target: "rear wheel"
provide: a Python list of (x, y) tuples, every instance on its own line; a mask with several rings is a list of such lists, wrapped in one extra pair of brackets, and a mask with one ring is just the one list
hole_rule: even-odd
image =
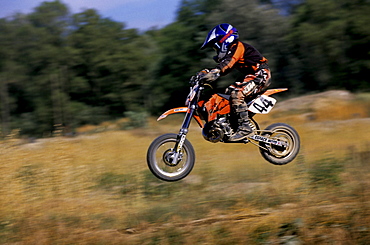
[(282, 143), (279, 145), (263, 142), (259, 142), (260, 148), (260, 152), (264, 159), (273, 164), (278, 165), (283, 165), (288, 163), (295, 159), (300, 149), (300, 139), (298, 134), (295, 129), (288, 125), (283, 123), (276, 123), (269, 126), (263, 131), (261, 135), (268, 138)]
[(178, 154), (174, 149), (177, 139), (177, 134), (165, 134), (160, 136), (153, 141), (150, 146), (147, 153), (147, 163), (150, 170), (156, 177), (162, 180), (169, 181), (177, 181), (182, 179), (188, 175), (193, 168), (195, 160), (195, 153), (193, 148), (190, 142), (186, 138), (182, 148)]

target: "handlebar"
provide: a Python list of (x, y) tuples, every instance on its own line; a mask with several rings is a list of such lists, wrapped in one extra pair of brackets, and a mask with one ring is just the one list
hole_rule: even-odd
[(210, 71), (208, 69), (204, 69), (196, 74), (196, 75), (191, 77), (190, 84), (192, 84), (192, 86), (197, 83), (198, 83), (201, 85), (207, 84), (208, 81), (208, 84), (217, 79), (220, 75), (220, 70), (215, 68), (216, 69), (214, 69)]
[(197, 84), (202, 86), (208, 83), (205, 83), (208, 81), (204, 80), (203, 81), (203, 77), (207, 74), (198, 72), (197, 74), (191, 77), (189, 83), (190, 83), (192, 87), (193, 86)]
[(195, 75), (191, 77), (189, 82), (191, 85), (192, 86), (193, 86), (200, 83), (201, 79), (201, 77), (198, 73), (197, 75)]

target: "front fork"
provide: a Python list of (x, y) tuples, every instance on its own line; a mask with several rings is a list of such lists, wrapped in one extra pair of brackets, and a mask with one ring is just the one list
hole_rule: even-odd
[(184, 142), (185, 142), (188, 131), (194, 112), (196, 108), (195, 104), (191, 104), (193, 105), (189, 105), (188, 110), (186, 113), (182, 126), (177, 136), (176, 144), (175, 145), (173, 150), (174, 150), (172, 157), (171, 156), (173, 165), (174, 164), (177, 164), (181, 159), (182, 155), (181, 154), (181, 150), (183, 147)]

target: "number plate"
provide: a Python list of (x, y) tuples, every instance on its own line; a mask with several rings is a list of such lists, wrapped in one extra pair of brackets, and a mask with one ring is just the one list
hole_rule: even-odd
[(254, 113), (261, 114), (265, 114), (269, 113), (274, 106), (276, 102), (276, 99), (273, 98), (265, 95), (261, 95), (261, 96), (257, 98), (249, 105), (248, 110)]

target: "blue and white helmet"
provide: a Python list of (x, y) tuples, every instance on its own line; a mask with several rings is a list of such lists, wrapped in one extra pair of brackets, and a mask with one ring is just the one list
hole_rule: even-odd
[(210, 32), (209, 32), (202, 46), (201, 45), (201, 49), (204, 49), (208, 47), (212, 47), (216, 49), (219, 58), (223, 58), (229, 49), (232, 43), (238, 39), (239, 38), (238, 31), (238, 30), (231, 25), (226, 23), (215, 26)]

